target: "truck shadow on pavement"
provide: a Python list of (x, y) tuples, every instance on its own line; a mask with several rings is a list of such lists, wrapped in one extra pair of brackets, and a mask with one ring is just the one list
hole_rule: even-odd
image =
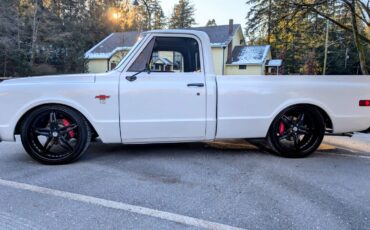
[[(262, 140), (252, 140), (248, 141), (244, 140), (229, 140), (227, 141), (222, 141), (203, 143), (187, 143), (165, 144), (128, 145), (116, 144), (112, 144), (92, 143), (86, 153), (77, 163), (80, 162), (96, 161), (98, 159), (104, 161), (139, 159), (148, 157), (155, 158), (193, 158), (200, 157), (215, 158), (232, 157), (253, 156), (264, 159), (282, 158), (275, 155), (269, 148), (266, 142)], [(313, 158), (327, 156), (332, 157), (336, 155), (357, 156), (363, 156), (364, 153), (347, 149), (343, 149), (327, 144), (322, 144), (319, 150), (308, 158)], [(12, 152), (23, 152), (19, 154), (12, 154), (11, 158), (2, 159), (6, 161), (17, 161), (26, 163), (33, 162), (20, 145), (16, 144), (9, 144), (7, 145), (15, 147)]]
[[(215, 157), (230, 156), (228, 157), (236, 156), (255, 155), (266, 158), (281, 158), (272, 151), (264, 140), (253, 140), (249, 141), (241, 140), (233, 140), (229, 141), (222, 141), (203, 143), (187, 143), (165, 144), (126, 145), (118, 144), (109, 144), (93, 143), (82, 160), (87, 161), (110, 156), (119, 157), (123, 159), (128, 159), (146, 157), (184, 157), (199, 156)], [(319, 149), (311, 156), (309, 158), (321, 157), (326, 155), (331, 156), (338, 154), (354, 155), (355, 156), (360, 153), (353, 151), (338, 148), (334, 146), (326, 144), (322, 144)]]
[(250, 154), (256, 154), (269, 155), (271, 154), (250, 143), (245, 141), (227, 141), (223, 142), (195, 143), (158, 144), (133, 145), (111, 144), (107, 144), (93, 143), (87, 152), (85, 159), (88, 158), (92, 159), (97, 157), (99, 158), (108, 155), (118, 155), (127, 157), (150, 156), (171, 156), (175, 157), (177, 156), (182, 157), (186, 156), (203, 155), (211, 154), (216, 156), (219, 155), (227, 155), (232, 156)]

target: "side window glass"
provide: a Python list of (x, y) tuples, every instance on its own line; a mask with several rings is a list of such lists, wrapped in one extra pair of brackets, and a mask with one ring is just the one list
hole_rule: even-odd
[(155, 38), (153, 38), (146, 47), (140, 54), (138, 57), (129, 69), (128, 71), (131, 72), (138, 72), (142, 71), (146, 68), (149, 63), (153, 51), (153, 47), (155, 43)]
[(174, 52), (174, 71), (180, 72), (184, 72), (184, 58), (182, 54), (178, 52)]
[(201, 72), (200, 55), (198, 42), (194, 39), (190, 38), (162, 37), (156, 37), (151, 41), (139, 56), (129, 70), (131, 72), (137, 72), (143, 70), (149, 63), (149, 68), (154, 72), (186, 73), (187, 72)]

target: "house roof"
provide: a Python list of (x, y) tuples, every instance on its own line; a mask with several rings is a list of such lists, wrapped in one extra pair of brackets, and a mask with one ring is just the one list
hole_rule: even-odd
[(140, 33), (136, 31), (131, 31), (129, 32), (113, 33), (104, 39), (91, 49), (85, 53), (85, 58), (88, 59), (107, 59), (112, 57), (116, 52), (124, 50), (130, 50), (132, 46), (136, 43), (137, 40), (140, 35)]
[(281, 59), (271, 59), (273, 60), (268, 60), (268, 62), (266, 64), (267, 67), (278, 67), (282, 66), (282, 64), (283, 60)]
[[(104, 39), (91, 49), (85, 53), (85, 59), (108, 59), (112, 57), (116, 52), (123, 50), (129, 50), (135, 44), (137, 40), (140, 35), (140, 33), (136, 31), (132, 31), (126, 32), (113, 33)], [(202, 27), (188, 28), (196, 31), (202, 31), (208, 34), (210, 38), (212, 48), (213, 47), (224, 47), (228, 45), (231, 41), (233, 37), (240, 28), (241, 30), (241, 24), (234, 24), (233, 31), (231, 35), (229, 33), (229, 25), (225, 25), (206, 27)]]
[(229, 25), (212, 26), (206, 27), (202, 27), (188, 28), (192, 30), (201, 31), (207, 33), (210, 38), (211, 46), (215, 47), (220, 46), (220, 47), (227, 46), (231, 41), (233, 37), (241, 26), (240, 24), (234, 24), (233, 27), (233, 31), (231, 35), (229, 33)]
[(263, 65), (267, 58), (268, 53), (269, 53), (271, 48), (269, 44), (265, 46), (236, 46), (233, 51), (232, 56), (232, 58), (226, 63), (229, 65)]
[(173, 65), (173, 64), (169, 59), (161, 57), (157, 57), (159, 58), (156, 58), (153, 62), (157, 64), (158, 61), (162, 62), (164, 65)]

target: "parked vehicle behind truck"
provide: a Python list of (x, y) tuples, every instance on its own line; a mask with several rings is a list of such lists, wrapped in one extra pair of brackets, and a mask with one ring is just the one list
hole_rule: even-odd
[(17, 79), (4, 81), (0, 85), (1, 108), (0, 117), (0, 140), (5, 141), (15, 141), (15, 135), (20, 134), (23, 145), (30, 156), (42, 163), (49, 164), (61, 164), (73, 162), (80, 158), (87, 148), (91, 140), (98, 137), (105, 143), (137, 144), (211, 141), (223, 139), (235, 139), (266, 138), (275, 152), (284, 157), (305, 157), (316, 151), (321, 143), (325, 134), (337, 134), (365, 130), (370, 127), (370, 78), (361, 76), (218, 76), (214, 74), (209, 37), (203, 32), (187, 30), (164, 30), (144, 33), (140, 40), (118, 66), (115, 70), (102, 74), (88, 74), (49, 76)]

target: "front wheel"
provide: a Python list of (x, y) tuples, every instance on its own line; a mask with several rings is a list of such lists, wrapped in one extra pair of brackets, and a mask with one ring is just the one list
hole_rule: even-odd
[(309, 156), (319, 148), (323, 140), (325, 132), (325, 123), (323, 117), (317, 109), (305, 106), (298, 106), (289, 108), (279, 114), (272, 124), (268, 134), (268, 141), (274, 152), (284, 157), (293, 158), (301, 158)]
[(21, 126), (21, 140), (24, 147), (28, 154), (34, 159), (44, 164), (65, 164), (73, 162), (80, 158), (89, 145), (91, 138), (91, 132), (88, 124), (86, 120), (81, 114), (67, 107), (61, 106), (47, 106), (38, 108), (33, 111), (26, 117)]

